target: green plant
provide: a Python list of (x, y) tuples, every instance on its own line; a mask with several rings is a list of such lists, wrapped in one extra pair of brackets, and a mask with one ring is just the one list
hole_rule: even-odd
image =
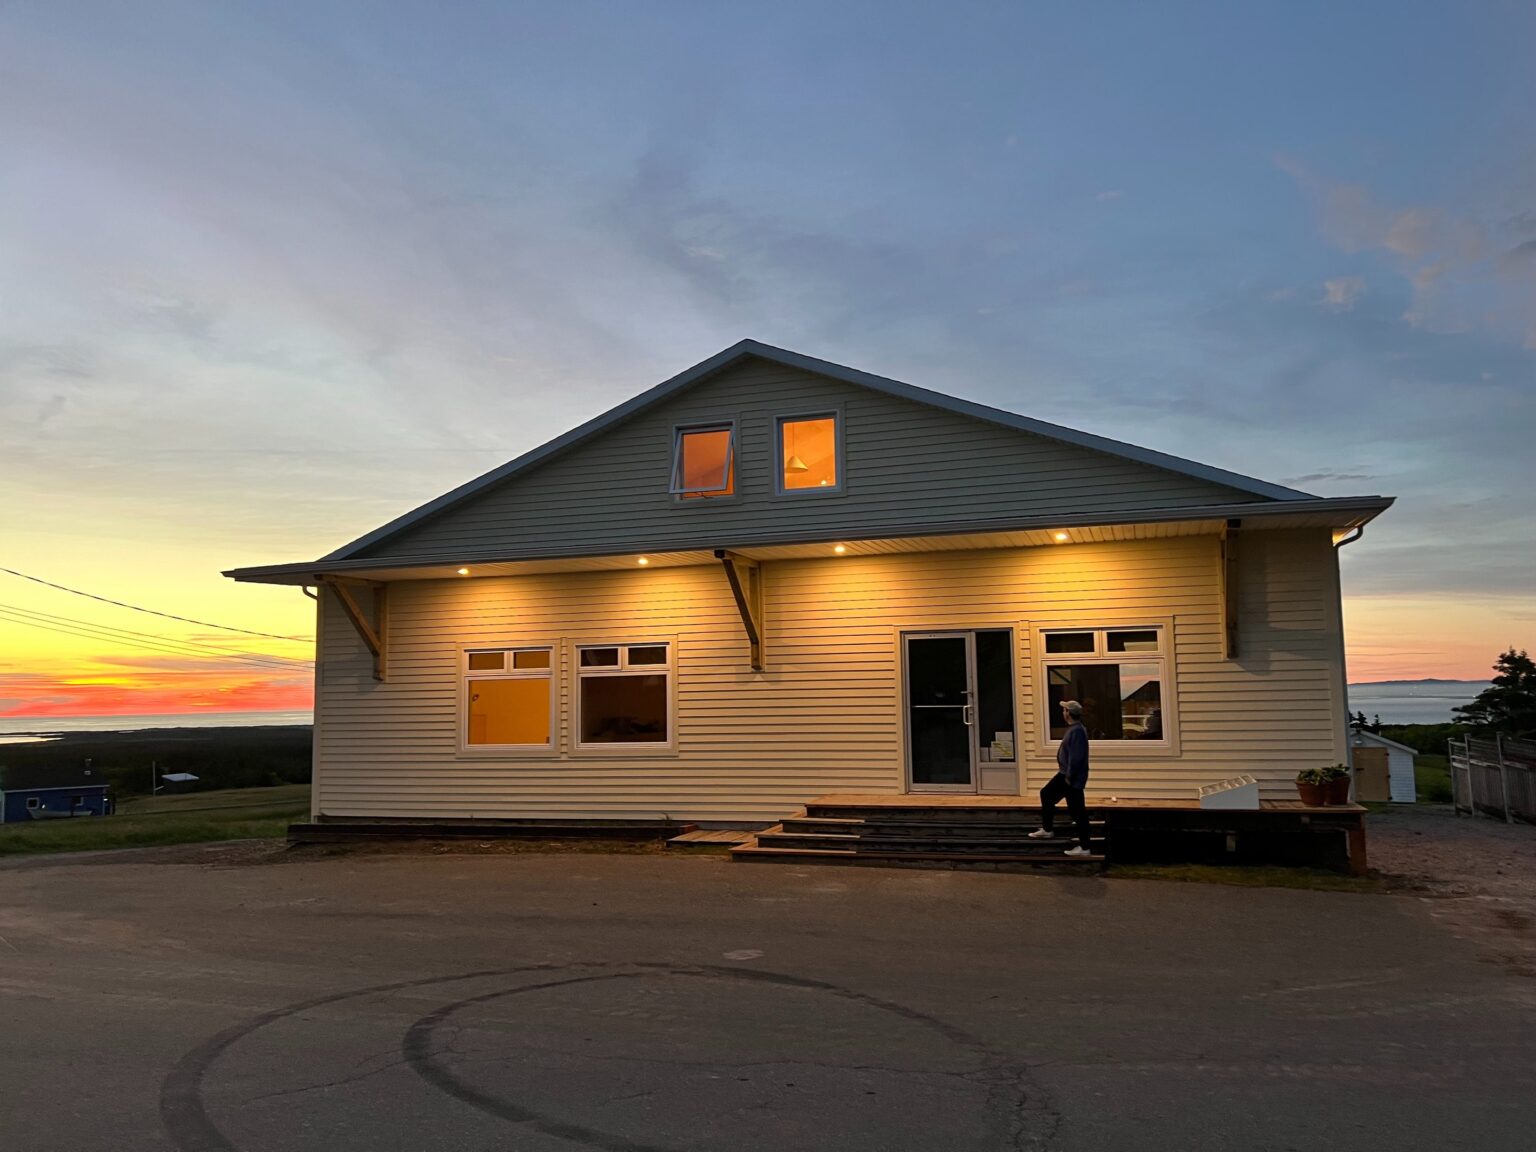
[(1306, 769), (1298, 772), (1296, 779), (1297, 783), (1302, 784), (1314, 784), (1319, 785), (1325, 782), (1324, 769)]
[(1351, 774), (1347, 765), (1340, 763), (1335, 764), (1314, 770), (1318, 775), (1317, 782), (1324, 783), (1339, 779), (1346, 778)]

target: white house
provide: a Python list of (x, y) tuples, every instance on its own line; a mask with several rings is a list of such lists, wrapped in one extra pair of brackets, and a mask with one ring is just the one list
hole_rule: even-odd
[(1294, 774), (1349, 755), (1337, 551), (1392, 502), (1380, 496), (1326, 498), (937, 393), (746, 340), (542, 446), (317, 560), (235, 570), (234, 579), (318, 588), (314, 815), (318, 818), (680, 819), (734, 823), (774, 821), (824, 792), (1027, 795), (1054, 774), (1060, 699), (1083, 700), (1093, 743), (1092, 796), (1193, 799), (1202, 785), (1246, 772), (1272, 797), (1294, 796)]

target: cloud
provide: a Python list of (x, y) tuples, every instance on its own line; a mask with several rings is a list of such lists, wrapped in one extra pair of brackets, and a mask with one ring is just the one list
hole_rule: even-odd
[(1322, 470), (1284, 479), (1282, 483), (1291, 485), (1320, 482), (1361, 482), (1377, 479), (1374, 473), (1360, 471), (1349, 471), (1333, 469)]
[(1320, 303), (1337, 311), (1345, 311), (1352, 310), (1365, 291), (1365, 279), (1359, 275), (1330, 279), (1324, 282), (1324, 294)]
[[(1413, 327), (1444, 333), (1484, 330), (1536, 350), (1536, 237), (1536, 212), (1529, 209), (1495, 215), (1431, 205), (1391, 205), (1362, 185), (1330, 179), (1292, 157), (1278, 157), (1276, 163), (1308, 197), (1317, 212), (1321, 234), (1338, 249), (1352, 255), (1377, 255), (1384, 267), (1403, 279), (1411, 300), (1399, 318)], [(1353, 307), (1330, 293), (1323, 302), (1337, 309)], [(1529, 188), (1515, 186), (1509, 195), (1531, 197)]]
[(1124, 190), (1120, 189), (1100, 191), (1095, 197), (1095, 200), (1100, 203), (1109, 202), (1122, 198), (1125, 194)]

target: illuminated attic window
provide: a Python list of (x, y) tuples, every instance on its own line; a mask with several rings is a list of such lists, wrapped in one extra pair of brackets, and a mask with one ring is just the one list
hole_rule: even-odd
[(680, 428), (676, 432), (671, 493), (683, 499), (696, 499), (729, 496), (734, 493), (734, 424)]
[(800, 417), (782, 417), (778, 423), (779, 457), (780, 464), (779, 491), (785, 493), (838, 491), (841, 486), (840, 463), (840, 441), (837, 416), (834, 412)]

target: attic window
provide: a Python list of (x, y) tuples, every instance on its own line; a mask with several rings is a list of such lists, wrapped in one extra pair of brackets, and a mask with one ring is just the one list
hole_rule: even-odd
[(840, 441), (837, 415), (833, 412), (813, 415), (779, 418), (778, 427), (780, 458), (779, 491), (785, 493), (808, 491), (836, 491), (842, 486), (839, 467)]
[(734, 493), (734, 424), (679, 428), (676, 433), (671, 493), (684, 499), (730, 496)]

